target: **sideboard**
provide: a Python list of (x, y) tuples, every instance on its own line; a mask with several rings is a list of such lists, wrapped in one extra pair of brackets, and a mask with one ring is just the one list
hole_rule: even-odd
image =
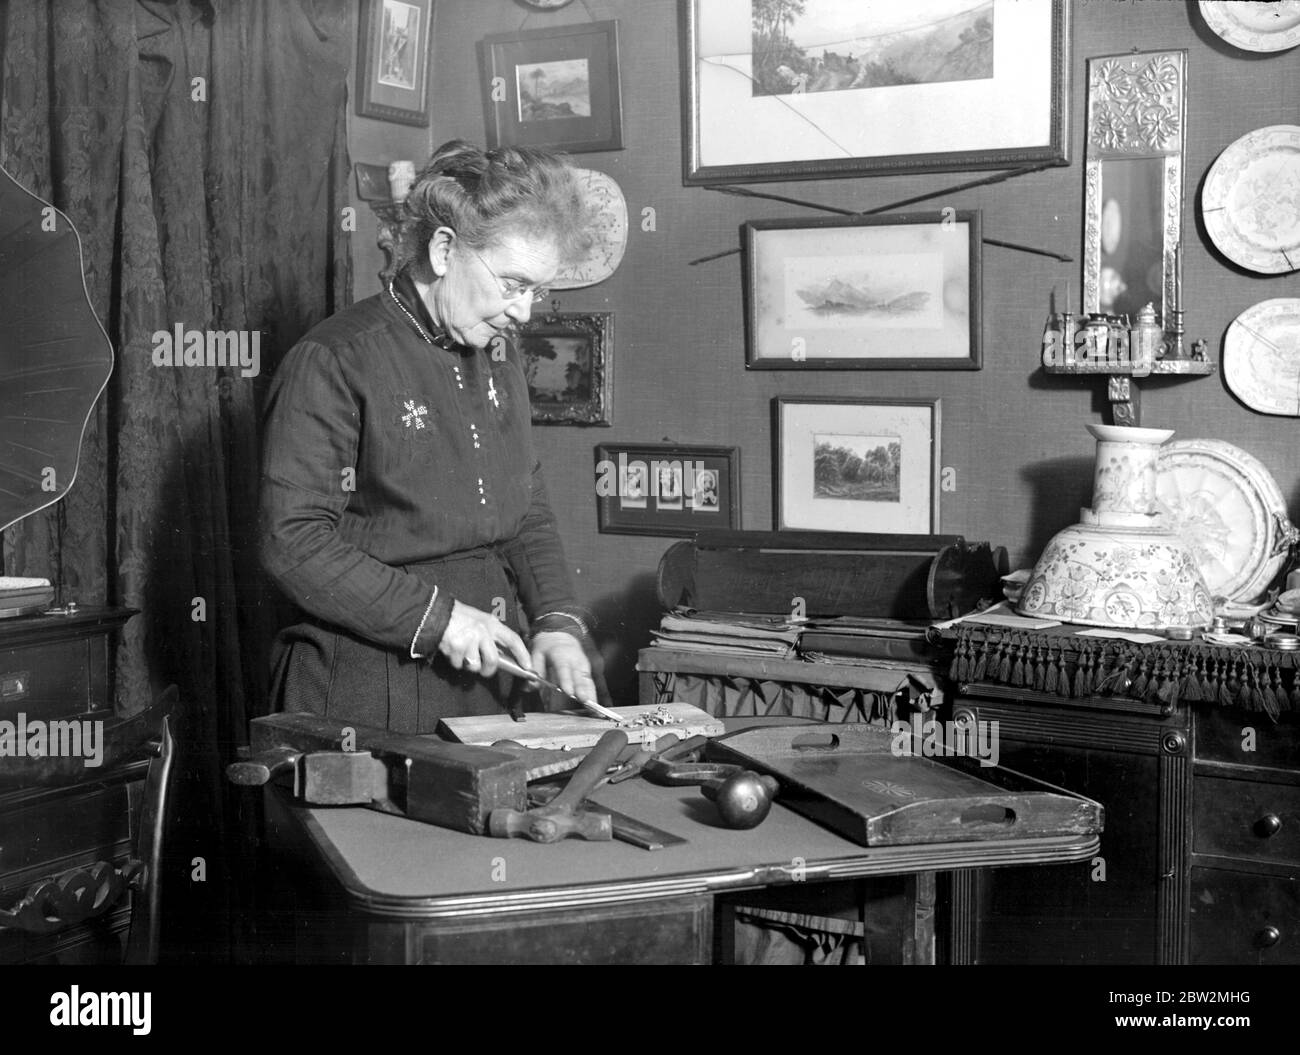
[(1080, 636), (1076, 627), (1034, 632), (956, 629), (943, 635), (955, 690), (950, 699), (953, 715), (996, 724), (1001, 765), (1098, 800), (1107, 810), (1100, 850), (1087, 869), (1022, 869), (956, 874), (952, 885), (950, 947), (953, 963), (1194, 964), (1300, 964), (1300, 699), (1296, 655), (1257, 647), (1233, 650), (1190, 641), (1143, 645)]

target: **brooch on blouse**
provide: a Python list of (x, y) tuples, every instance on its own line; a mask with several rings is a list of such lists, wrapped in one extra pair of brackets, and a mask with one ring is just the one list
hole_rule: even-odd
[(401, 418), (404, 426), (408, 428), (422, 429), (426, 427), (425, 417), (428, 413), (427, 407), (423, 404), (417, 405), (415, 400), (409, 399), (404, 401), (403, 406), (405, 412)]

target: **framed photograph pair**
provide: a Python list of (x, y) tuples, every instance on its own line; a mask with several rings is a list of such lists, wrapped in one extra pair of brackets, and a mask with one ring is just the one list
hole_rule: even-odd
[(940, 530), (938, 483), (940, 448), (940, 399), (917, 400), (833, 397), (776, 397), (773, 402), (774, 529), (897, 534), (937, 534)]
[(359, 23), (357, 79), (357, 115), (426, 128), (430, 124), (429, 93), (432, 26), (435, 0), (363, 0)]
[(704, 529), (740, 529), (740, 450), (734, 447), (663, 444), (600, 444), (595, 449), (598, 529), (606, 533), (689, 537)]
[(1067, 163), (1070, 54), (1069, 9), (1064, 0), (927, 0), (923, 3), (865, 3), (860, 0), (679, 0), (682, 37), (684, 183), (692, 185), (996, 168)]
[(613, 388), (613, 312), (590, 312), (586, 313), (555, 313), (523, 323), (515, 340), (527, 380), (534, 424), (608, 426), (612, 424)]
[(578, 153), (623, 149), (617, 21), (610, 20), (567, 25), (515, 33), (489, 35), (478, 43), (488, 144), (490, 148), (506, 145), (541, 147)]
[(746, 311), (746, 366), (752, 369), (981, 369), (982, 359), (981, 286), (982, 237), (980, 212), (948, 208), (939, 212), (861, 217), (753, 221), (742, 226)]

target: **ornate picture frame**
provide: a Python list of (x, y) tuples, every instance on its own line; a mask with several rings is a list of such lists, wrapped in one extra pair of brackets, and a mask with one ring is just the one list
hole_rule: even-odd
[(614, 316), (612, 312), (587, 312), (583, 313), (554, 313), (530, 320), (521, 327), (515, 339), (515, 345), (528, 381), (533, 423), (544, 425), (612, 426), (613, 391), (613, 346)]

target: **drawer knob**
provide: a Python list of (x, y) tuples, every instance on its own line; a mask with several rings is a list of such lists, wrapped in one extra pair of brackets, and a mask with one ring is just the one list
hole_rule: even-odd
[(1281, 932), (1276, 926), (1268, 925), (1256, 934), (1256, 945), (1261, 948), (1268, 948), (1277, 944), (1281, 938)]
[(1255, 822), (1254, 829), (1256, 834), (1263, 838), (1268, 838), (1278, 833), (1282, 827), (1282, 823), (1281, 819), (1277, 814), (1269, 813)]

